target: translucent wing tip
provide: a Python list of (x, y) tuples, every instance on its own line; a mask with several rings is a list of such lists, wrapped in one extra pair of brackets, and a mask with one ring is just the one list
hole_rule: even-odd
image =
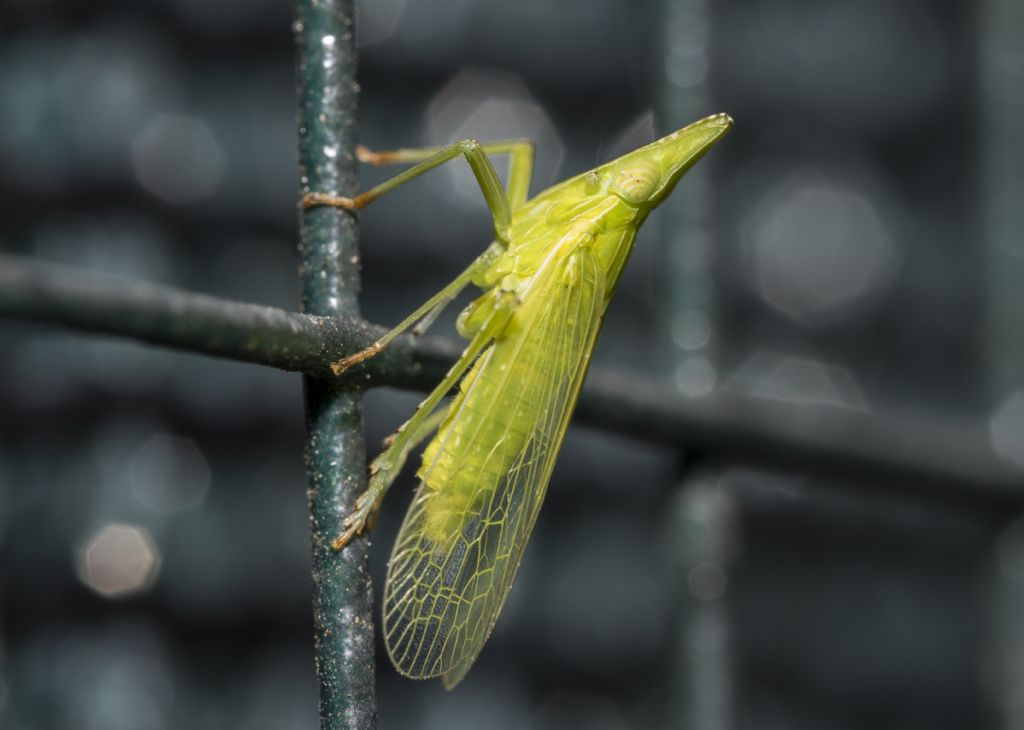
[(455, 688), (465, 677), (474, 662), (468, 662), (460, 665), (451, 671), (442, 675), (442, 682), (445, 689), (449, 691)]

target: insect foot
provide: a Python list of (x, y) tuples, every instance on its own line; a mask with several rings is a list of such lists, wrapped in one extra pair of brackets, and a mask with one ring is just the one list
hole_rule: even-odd
[(384, 346), (378, 343), (374, 343), (370, 347), (330, 364), (332, 372), (336, 375), (341, 375), (353, 366), (359, 363), (371, 358), (383, 350)]
[(371, 150), (362, 144), (356, 146), (356, 156), (359, 161), (365, 164), (378, 165), (386, 164), (390, 161), (389, 157), (393, 158), (395, 155), (390, 156), (378, 153)]
[(369, 489), (357, 498), (354, 511), (345, 518), (342, 524), (343, 533), (330, 543), (334, 550), (340, 550), (352, 540), (356, 535), (361, 534), (368, 525), (373, 514), (376, 510), (376, 498), (373, 490)]
[(359, 207), (354, 199), (343, 196), (335, 196), (322, 193), (312, 192), (304, 195), (302, 201), (302, 208), (307, 209), (319, 206), (326, 206), (335, 207), (347, 210), (354, 210)]

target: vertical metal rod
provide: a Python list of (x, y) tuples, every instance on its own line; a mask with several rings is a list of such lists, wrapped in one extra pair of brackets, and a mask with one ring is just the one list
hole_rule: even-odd
[[(376, 719), (374, 648), (368, 541), (359, 537), (338, 553), (329, 546), (359, 492), (365, 488), (366, 464), (360, 392), (343, 390), (329, 381), (305, 378), (307, 437), (305, 452), (311, 520), (314, 629), (322, 730), (375, 727)], [(298, 56), (299, 146), (302, 190), (353, 195), (356, 187), (355, 162), (357, 95), (353, 0), (299, 0), (295, 28)], [(299, 250), (302, 303), (304, 312), (317, 315), (358, 315), (359, 266), (356, 219), (350, 214), (323, 206), (302, 212)]]
[[(664, 331), (672, 336), (665, 340), (674, 344), (668, 354), (673, 378), (680, 392), (687, 397), (703, 396), (712, 391), (717, 383), (715, 343), (711, 292), (714, 286), (712, 271), (715, 243), (712, 239), (711, 196), (711, 171), (716, 156), (689, 170), (684, 180), (662, 207), (661, 217), (663, 234), (662, 254), (663, 291), (668, 307)], [(711, 34), (710, 17), (713, 0), (664, 0), (658, 5), (661, 50), (659, 71), (661, 83), (658, 106), (662, 128), (675, 129), (690, 119), (699, 119), (717, 110), (711, 96), (707, 75), (711, 59)]]
[(732, 629), (729, 618), (728, 582), (732, 560), (738, 544), (737, 509), (733, 498), (716, 473), (705, 471), (700, 476), (690, 477), (679, 495), (674, 514), (677, 540), (680, 592), (677, 655), (673, 683), (672, 726), (704, 730), (726, 730), (734, 726), (734, 684), (732, 650)]
[(1020, 374), (1024, 368), (1024, 346), (1019, 335), (1024, 322), (1024, 298), (1020, 285), (1024, 272), (1024, 208), (1019, 204), (1024, 186), (1024, 142), (1020, 134), (1024, 119), (1024, 100), (1018, 92), (1024, 80), (1024, 49), (1019, 42), (1024, 26), (1024, 5), (1014, 0), (990, 0), (979, 4), (979, 51), (977, 58), (981, 94), (980, 137), (982, 155), (981, 206), (988, 247), (989, 281), (986, 291), (988, 297), (985, 333), (987, 339), (990, 391), (993, 400), (998, 403), (1024, 385)]

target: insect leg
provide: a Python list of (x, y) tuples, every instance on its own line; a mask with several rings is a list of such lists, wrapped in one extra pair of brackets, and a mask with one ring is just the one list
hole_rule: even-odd
[(533, 141), (521, 140), (511, 140), (484, 145), (484, 149), (490, 154), (501, 154), (506, 153), (510, 155), (510, 162), (506, 190), (511, 208), (515, 210), (527, 202), (533, 170), (535, 147)]
[[(533, 141), (521, 139), (510, 139), (480, 144), (482, 149), (489, 156), (506, 154), (510, 156), (510, 164), (506, 188), (506, 192), (511, 209), (514, 210), (526, 202), (532, 177), (535, 147)], [(358, 159), (362, 162), (376, 166), (418, 162), (428, 159), (442, 151), (443, 147), (408, 148), (386, 151), (372, 151), (361, 145), (356, 150)]]
[[(420, 334), (428, 328), (448, 303), (452, 301), (471, 280), (474, 274), (486, 267), (500, 251), (502, 247), (500, 243), (492, 246), (453, 281), (370, 347), (331, 364), (332, 369), (338, 376), (354, 365), (370, 358), (382, 351), (394, 338), (411, 327), (413, 334)], [(508, 204), (514, 210), (526, 201), (532, 176), (534, 157), (534, 144), (527, 140), (507, 140), (480, 145), (480, 149), (487, 154), (510, 154), (510, 164), (507, 188)], [(358, 159), (369, 164), (380, 165), (427, 161), (451, 149), (438, 147), (394, 150), (383, 152), (373, 152), (360, 145), (357, 150)], [(322, 203), (325, 196), (311, 194), (303, 201), (306, 206)], [(316, 200), (310, 204), (311, 197)]]
[(398, 431), (388, 447), (371, 465), (371, 475), (367, 490), (357, 499), (356, 508), (343, 522), (341, 535), (332, 542), (332, 547), (338, 551), (356, 535), (361, 533), (406, 459), (410, 450), (430, 434), (439, 424), (435, 411), (442, 400), (458, 382), (480, 354), (504, 329), (517, 305), (517, 301), (512, 293), (498, 290), (493, 312), (470, 342), (466, 349), (441, 382), (418, 407), (416, 413)]
[[(381, 501), (407, 460), (409, 454), (412, 450), (435, 432), (447, 414), (447, 408), (441, 406), (415, 426), (415, 430), (410, 430), (408, 422), (388, 439), (388, 448), (373, 461), (370, 467), (371, 478), (367, 490), (357, 497), (354, 511), (345, 518), (342, 525), (343, 533), (331, 543), (334, 549), (339, 549), (349, 542), (353, 536), (375, 523)], [(409, 436), (396, 447), (399, 435), (405, 431), (409, 431)]]
[(465, 140), (441, 149), (431, 156), (392, 178), (352, 198), (313, 192), (305, 194), (302, 206), (306, 208), (322, 205), (332, 206), (350, 210), (359, 210), (387, 193), (431, 170), (461, 155), (465, 157), (476, 178), (493, 218), (495, 234), (499, 241), (507, 244), (511, 216), (509, 200), (493, 166), (480, 144), (474, 140)]
[(492, 244), (489, 248), (453, 280), (439, 292), (429, 299), (399, 324), (367, 348), (331, 364), (332, 371), (338, 376), (354, 365), (370, 358), (382, 351), (390, 342), (412, 326), (414, 334), (420, 334), (427, 329), (445, 307), (449, 303), (469, 284), (476, 273), (487, 267), (503, 247), (498, 244)]

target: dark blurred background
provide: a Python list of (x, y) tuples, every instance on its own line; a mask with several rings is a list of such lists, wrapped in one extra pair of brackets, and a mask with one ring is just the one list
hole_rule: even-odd
[[(594, 366), (670, 381), (690, 399), (735, 392), (820, 419), (847, 409), (922, 423), (971, 423), (986, 434), (996, 457), (1024, 470), (1024, 137), (1024, 6), (1014, 0), (629, 1), (369, 0), (359, 5), (361, 140), (377, 148), (523, 136), (539, 142), (534, 191), (710, 113), (726, 110), (738, 124), (645, 227), (608, 316)], [(476, 667), (455, 692), (402, 679), (379, 657), (380, 727), (385, 728), (916, 728), (1024, 728), (1024, 525), (1003, 507), (934, 500), (801, 468), (769, 472), (730, 463), (729, 453), (686, 453), (573, 426), (510, 602)], [(17, 729), (316, 728), (300, 377), (297, 375), (20, 323), (0, 323), (0, 725)], [(295, 87), (291, 5), (283, 0), (5, 1), (0, 15), (0, 251), (297, 310)], [(452, 277), (487, 242), (488, 218), (468, 170), (456, 163), (397, 192), (362, 214), (365, 315), (392, 324)], [(379, 390), (365, 399), (370, 451), (415, 407), (417, 395)], [(374, 541), (375, 590), (413, 483), (408, 477), (393, 490)], [(367, 170), (365, 185), (389, 173)]]

